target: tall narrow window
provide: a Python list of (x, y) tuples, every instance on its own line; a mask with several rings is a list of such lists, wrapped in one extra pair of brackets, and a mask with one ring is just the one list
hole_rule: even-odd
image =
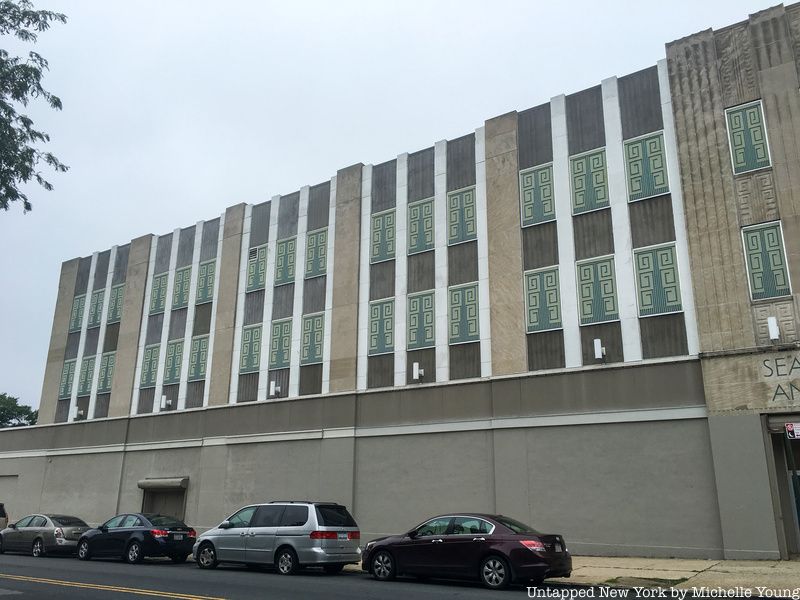
[(168, 273), (164, 273), (159, 275), (155, 275), (153, 278), (151, 294), (149, 314), (155, 314), (164, 312), (166, 304), (166, 300), (168, 277)]
[(555, 203), (553, 185), (553, 168), (551, 164), (535, 167), (521, 171), (519, 176), (522, 218), (522, 227), (550, 221), (555, 220)]
[(619, 319), (615, 277), (614, 259), (610, 257), (605, 258), (588, 260), (577, 263), (577, 278), (580, 320), (582, 325), (593, 324), (617, 320)]
[(734, 173), (738, 174), (770, 166), (770, 157), (761, 101), (757, 101), (733, 108), (726, 111), (729, 139)]
[(240, 357), (240, 365), (239, 372), (244, 373), (257, 372), (260, 367), (261, 339), (262, 329), (261, 324), (243, 328)]
[(526, 325), (528, 333), (561, 328), (559, 273), (558, 268), (547, 268), (525, 272), (526, 318)]
[(674, 244), (668, 244), (634, 251), (639, 312), (641, 317), (681, 311), (682, 307), (678, 268)]
[(93, 355), (92, 357), (87, 357), (83, 359), (79, 376), (77, 396), (82, 396), (89, 395), (91, 391), (92, 382), (96, 359)]
[(275, 285), (287, 284), (293, 282), (295, 277), (296, 242), (296, 238), (288, 239), (277, 241), (276, 258)]
[(196, 290), (196, 304), (201, 304), (211, 302), (213, 298), (215, 279), (215, 269), (216, 265), (215, 260), (212, 260), (201, 263), (198, 267), (197, 292)]
[(140, 388), (154, 387), (156, 383), (160, 350), (158, 343), (153, 345), (146, 346), (144, 350), (140, 383)]
[(263, 289), (265, 287), (266, 277), (267, 245), (263, 245), (258, 247), (250, 248), (248, 254), (246, 289), (247, 292)]
[(91, 296), (87, 328), (97, 327), (101, 325), (104, 296), (105, 289), (101, 289), (93, 292)]
[(394, 351), (394, 299), (372, 301), (369, 306), (369, 320), (368, 353), (370, 355), (386, 354)]
[(625, 157), (629, 202), (669, 193), (669, 185), (663, 134), (661, 132), (625, 142)]
[(408, 313), (407, 318), (408, 329), (407, 338), (407, 350), (413, 350), (435, 346), (435, 295), (433, 291), (414, 294), (409, 294), (407, 306)]
[(163, 383), (166, 385), (179, 383), (182, 360), (183, 348), (184, 344), (183, 340), (174, 340), (167, 343), (164, 371), (164, 378)]
[(300, 362), (302, 365), (322, 363), (322, 356), (324, 332), (324, 313), (318, 313), (303, 316), (302, 327), (302, 333)]
[(307, 243), (305, 273), (305, 278), (317, 277), (326, 273), (327, 264), (326, 260), (327, 254), (327, 244), (328, 240), (326, 227), (307, 234)]
[(382, 212), (371, 215), (371, 231), (370, 262), (375, 263), (393, 259), (395, 255), (395, 209)]
[(194, 337), (191, 342), (188, 378), (189, 381), (203, 380), (206, 376), (206, 369), (208, 354), (209, 335)]
[(449, 343), (453, 344), (477, 341), (480, 335), (479, 328), (479, 310), (478, 287), (477, 283), (463, 285), (449, 288)]
[(603, 208), (609, 205), (605, 148), (570, 158), (570, 167), (573, 211), (573, 215)]
[(188, 266), (175, 271), (175, 278), (173, 288), (172, 308), (175, 309), (183, 308), (188, 306), (190, 287), (191, 271), (191, 267)]
[(434, 198), (429, 198), (417, 202), (409, 203), (407, 208), (408, 212), (408, 255), (426, 251), (432, 249), (434, 245), (435, 226), (434, 221)]
[(69, 399), (71, 396), (76, 364), (76, 360), (69, 360), (64, 362), (59, 388), (59, 399)]
[(773, 222), (745, 228), (743, 232), (744, 245), (752, 300), (758, 300), (787, 296), (791, 294), (790, 284), (780, 223)]
[(115, 352), (111, 352), (102, 355), (101, 357), (97, 393), (109, 393), (111, 389), (115, 364)]
[(272, 332), (270, 344), (270, 348), (269, 365), (270, 369), (277, 369), (288, 368), (290, 364), (292, 318), (272, 322)]
[(74, 297), (71, 313), (70, 312), (69, 333), (79, 331), (82, 327), (83, 315), (85, 304), (86, 296), (83, 294)]
[(111, 289), (108, 313), (108, 323), (115, 323), (120, 321), (122, 313), (124, 296), (125, 284), (123, 283), (113, 286)]
[(474, 186), (466, 189), (449, 193), (447, 202), (448, 214), (448, 246), (462, 242), (477, 239), (476, 199)]

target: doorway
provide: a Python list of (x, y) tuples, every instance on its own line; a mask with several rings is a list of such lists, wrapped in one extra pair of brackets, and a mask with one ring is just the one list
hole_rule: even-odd
[(155, 513), (174, 517), (182, 521), (184, 520), (185, 504), (185, 490), (145, 490), (143, 495), (142, 510), (143, 513)]
[(783, 532), (786, 545), (786, 552), (790, 555), (800, 555), (800, 430), (797, 434), (797, 439), (790, 439), (787, 434), (786, 423), (800, 423), (800, 413), (792, 415), (769, 415), (768, 420), (768, 427), (772, 444), (776, 476), (774, 480), (777, 485), (778, 499), (783, 526)]

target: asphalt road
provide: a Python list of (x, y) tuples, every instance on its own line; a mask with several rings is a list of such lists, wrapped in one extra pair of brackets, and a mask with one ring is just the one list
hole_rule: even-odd
[[(35, 557), (7, 554), (0, 555), (0, 598), (41, 599), (63, 599), (170, 598), (183, 600), (196, 599), (266, 599), (273, 600), (314, 598), (360, 600), (479, 598), (528, 598), (526, 587), (515, 586), (500, 592), (486, 590), (476, 583), (463, 582), (421, 581), (414, 579), (401, 579), (386, 583), (374, 581), (371, 577), (357, 572), (345, 572), (333, 576), (311, 569), (293, 577), (281, 576), (271, 570), (251, 571), (243, 567), (222, 566), (210, 571), (199, 570), (192, 561), (182, 565), (174, 565), (170, 561), (148, 560), (136, 566), (113, 560), (93, 560), (86, 562), (66, 557)], [(564, 586), (552, 585), (552, 590), (564, 590)]]

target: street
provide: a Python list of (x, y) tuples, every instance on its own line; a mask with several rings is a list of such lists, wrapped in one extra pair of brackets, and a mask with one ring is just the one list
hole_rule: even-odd
[[(364, 574), (351, 571), (332, 576), (312, 569), (291, 577), (280, 576), (270, 569), (252, 571), (244, 567), (221, 566), (212, 571), (201, 570), (192, 562), (176, 566), (167, 560), (148, 560), (138, 565), (131, 565), (115, 560), (95, 560), (83, 562), (71, 557), (35, 557), (7, 554), (0, 555), (0, 596), (18, 596), (25, 599), (78, 599), (151, 597), (181, 599), (241, 599), (266, 598), (273, 600), (321, 597), (328, 599), (378, 599), (385, 600), (415, 598), (454, 598), (527, 597), (526, 587), (514, 586), (502, 592), (485, 591), (478, 583), (442, 581), (419, 581), (415, 579), (399, 579), (393, 582), (381, 583)], [(551, 589), (565, 589), (564, 585), (554, 584)]]

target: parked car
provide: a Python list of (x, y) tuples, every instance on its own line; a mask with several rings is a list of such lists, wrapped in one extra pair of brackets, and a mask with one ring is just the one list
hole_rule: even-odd
[(372, 574), (375, 579), (386, 581), (403, 574), (427, 577), (478, 579), (488, 588), (497, 589), (504, 588), (512, 582), (530, 581), (539, 585), (547, 578), (570, 576), (572, 567), (571, 557), (561, 536), (541, 533), (529, 526), (505, 516), (474, 513), (458, 513), (438, 516), (425, 522), (406, 533), (370, 541), (364, 549), (362, 569)]
[(0, 530), (5, 529), (8, 525), (8, 515), (6, 511), (3, 503), (0, 503)]
[(36, 514), (27, 516), (12, 524), (0, 531), (0, 553), (9, 551), (30, 553), (33, 557), (40, 557), (49, 554), (65, 553), (63, 554), (75, 553), (77, 541), (83, 533), (89, 529), (88, 525), (82, 520), (74, 516), (47, 514)]
[(254, 565), (274, 565), (279, 573), (290, 576), (304, 566), (320, 566), (329, 574), (339, 573), (346, 564), (358, 564), (361, 558), (360, 530), (345, 506), (329, 502), (291, 501), (276, 501), (265, 504), (251, 505), (239, 510), (217, 526), (201, 535), (193, 547), (193, 555), (199, 567), (205, 569), (215, 568), (220, 562)]
[(158, 514), (129, 513), (117, 515), (98, 527), (86, 531), (80, 538), (77, 549), (78, 559), (87, 560), (97, 557), (119, 557), (129, 563), (139, 563), (146, 557), (166, 556), (176, 563), (183, 563), (190, 553), (196, 538), (195, 530), (176, 518)]

